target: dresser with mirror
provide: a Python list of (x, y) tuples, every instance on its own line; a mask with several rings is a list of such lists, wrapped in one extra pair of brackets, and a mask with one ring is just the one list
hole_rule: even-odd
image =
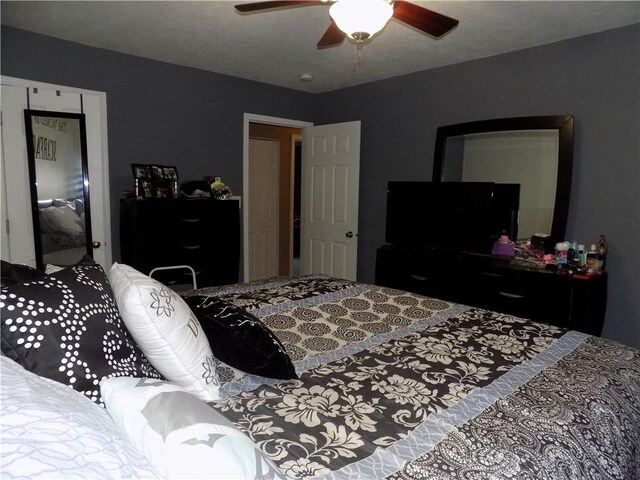
[[(573, 158), (573, 116), (544, 116), (487, 120), (439, 127), (437, 133), (432, 180), (430, 189), (438, 190), (437, 185), (448, 186), (445, 190), (457, 190), (450, 184), (459, 183), (456, 187), (485, 185), (504, 186), (520, 186), (515, 225), (507, 221), (496, 222), (490, 240), (486, 228), (479, 229), (482, 202), (470, 195), (453, 205), (449, 197), (435, 198), (428, 208), (422, 208), (420, 199), (408, 202), (403, 211), (414, 213), (397, 218), (398, 206), (387, 206), (386, 244), (378, 249), (376, 265), (376, 284), (405, 290), (577, 330), (594, 335), (601, 333), (606, 308), (607, 275), (583, 276), (551, 271), (539, 266), (511, 261), (491, 255), (490, 244), (502, 234), (508, 233), (512, 240), (521, 240), (540, 233), (547, 234), (546, 248), (564, 239), (569, 207)], [(460, 216), (460, 222), (473, 225), (458, 225), (450, 217)], [(397, 182), (390, 182), (389, 196), (397, 187)], [(461, 215), (464, 210), (474, 210), (475, 215)], [(471, 238), (482, 230), (483, 238)]]

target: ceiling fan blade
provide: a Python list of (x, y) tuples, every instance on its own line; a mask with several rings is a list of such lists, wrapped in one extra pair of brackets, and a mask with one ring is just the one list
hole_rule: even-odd
[(323, 48), (335, 46), (340, 44), (343, 42), (346, 35), (342, 30), (341, 31), (333, 20), (331, 24), (327, 29), (317, 44), (317, 48)]
[(403, 0), (397, 0), (394, 7), (393, 18), (416, 28), (434, 37), (440, 37), (451, 30), (458, 25), (459, 21)]
[(235, 9), (241, 12), (245, 13), (278, 8), (286, 8), (298, 6), (307, 6), (324, 4), (328, 2), (318, 0), (282, 0), (278, 1), (267, 1), (239, 4), (235, 5)]

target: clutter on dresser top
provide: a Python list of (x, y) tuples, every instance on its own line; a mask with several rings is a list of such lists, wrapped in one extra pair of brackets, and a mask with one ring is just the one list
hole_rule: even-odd
[(517, 265), (532, 268), (537, 268), (549, 270), (568, 275), (592, 276), (605, 272), (606, 257), (609, 245), (605, 235), (599, 235), (598, 239), (587, 248), (585, 244), (579, 243), (575, 240), (559, 242), (553, 247), (553, 252), (549, 251), (547, 240), (544, 234), (536, 234), (529, 240), (514, 242), (504, 235), (495, 242), (492, 252), (492, 256), (501, 259), (506, 259)]

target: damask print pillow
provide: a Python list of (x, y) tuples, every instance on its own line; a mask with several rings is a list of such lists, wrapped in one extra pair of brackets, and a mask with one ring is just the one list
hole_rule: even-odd
[(120, 378), (115, 381), (107, 378), (101, 385), (107, 410), (116, 423), (143, 452), (158, 471), (167, 478), (226, 480), (230, 479), (283, 480), (283, 476), (264, 453), (243, 433), (213, 408), (176, 385), (156, 380), (135, 378)]
[(198, 319), (208, 339), (215, 357), (229, 365), (247, 373), (278, 379), (292, 379), (297, 377), (292, 361), (281, 343), (271, 330), (256, 318), (245, 310), (215, 297), (203, 296), (192, 296), (184, 299)]
[(26, 282), (2, 287), (0, 294), (1, 338), (2, 353), (17, 362), (30, 371), (72, 387), (100, 405), (99, 381), (104, 377), (131, 375), (162, 378), (137, 346), (120, 317), (113, 293), (103, 269), (86, 255), (78, 264), (50, 275), (45, 275)]
[(207, 402), (219, 398), (220, 379), (217, 366), (218, 362), (214, 357), (206, 337), (199, 322), (182, 298), (163, 284), (141, 273), (129, 266), (115, 263), (108, 274), (121, 315), (131, 334), (150, 361), (168, 380), (178, 384)]

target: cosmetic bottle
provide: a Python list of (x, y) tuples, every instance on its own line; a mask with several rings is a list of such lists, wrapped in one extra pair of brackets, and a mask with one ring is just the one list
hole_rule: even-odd
[(559, 269), (566, 268), (568, 261), (568, 251), (570, 247), (570, 242), (558, 242), (555, 247), (556, 257), (556, 264)]
[(596, 246), (598, 253), (602, 255), (606, 255), (607, 251), (607, 243), (606, 236), (604, 235), (600, 235), (597, 242)]
[(575, 262), (576, 252), (576, 248), (577, 246), (575, 241), (574, 241), (570, 243), (570, 246), (567, 252), (567, 263), (572, 266)]
[(600, 235), (596, 245), (599, 256), (600, 254), (601, 263), (602, 261), (602, 266), (601, 270), (604, 270), (606, 263), (606, 258), (608, 247), (608, 243), (606, 239), (605, 235)]
[(578, 264), (581, 268), (582, 267), (586, 266), (587, 260), (587, 255), (585, 251), (585, 246), (581, 244), (579, 245), (578, 246)]
[(588, 253), (587, 254), (587, 267), (596, 274), (601, 271), (603, 267), (602, 257), (599, 253), (597, 249), (596, 244), (592, 244)]

